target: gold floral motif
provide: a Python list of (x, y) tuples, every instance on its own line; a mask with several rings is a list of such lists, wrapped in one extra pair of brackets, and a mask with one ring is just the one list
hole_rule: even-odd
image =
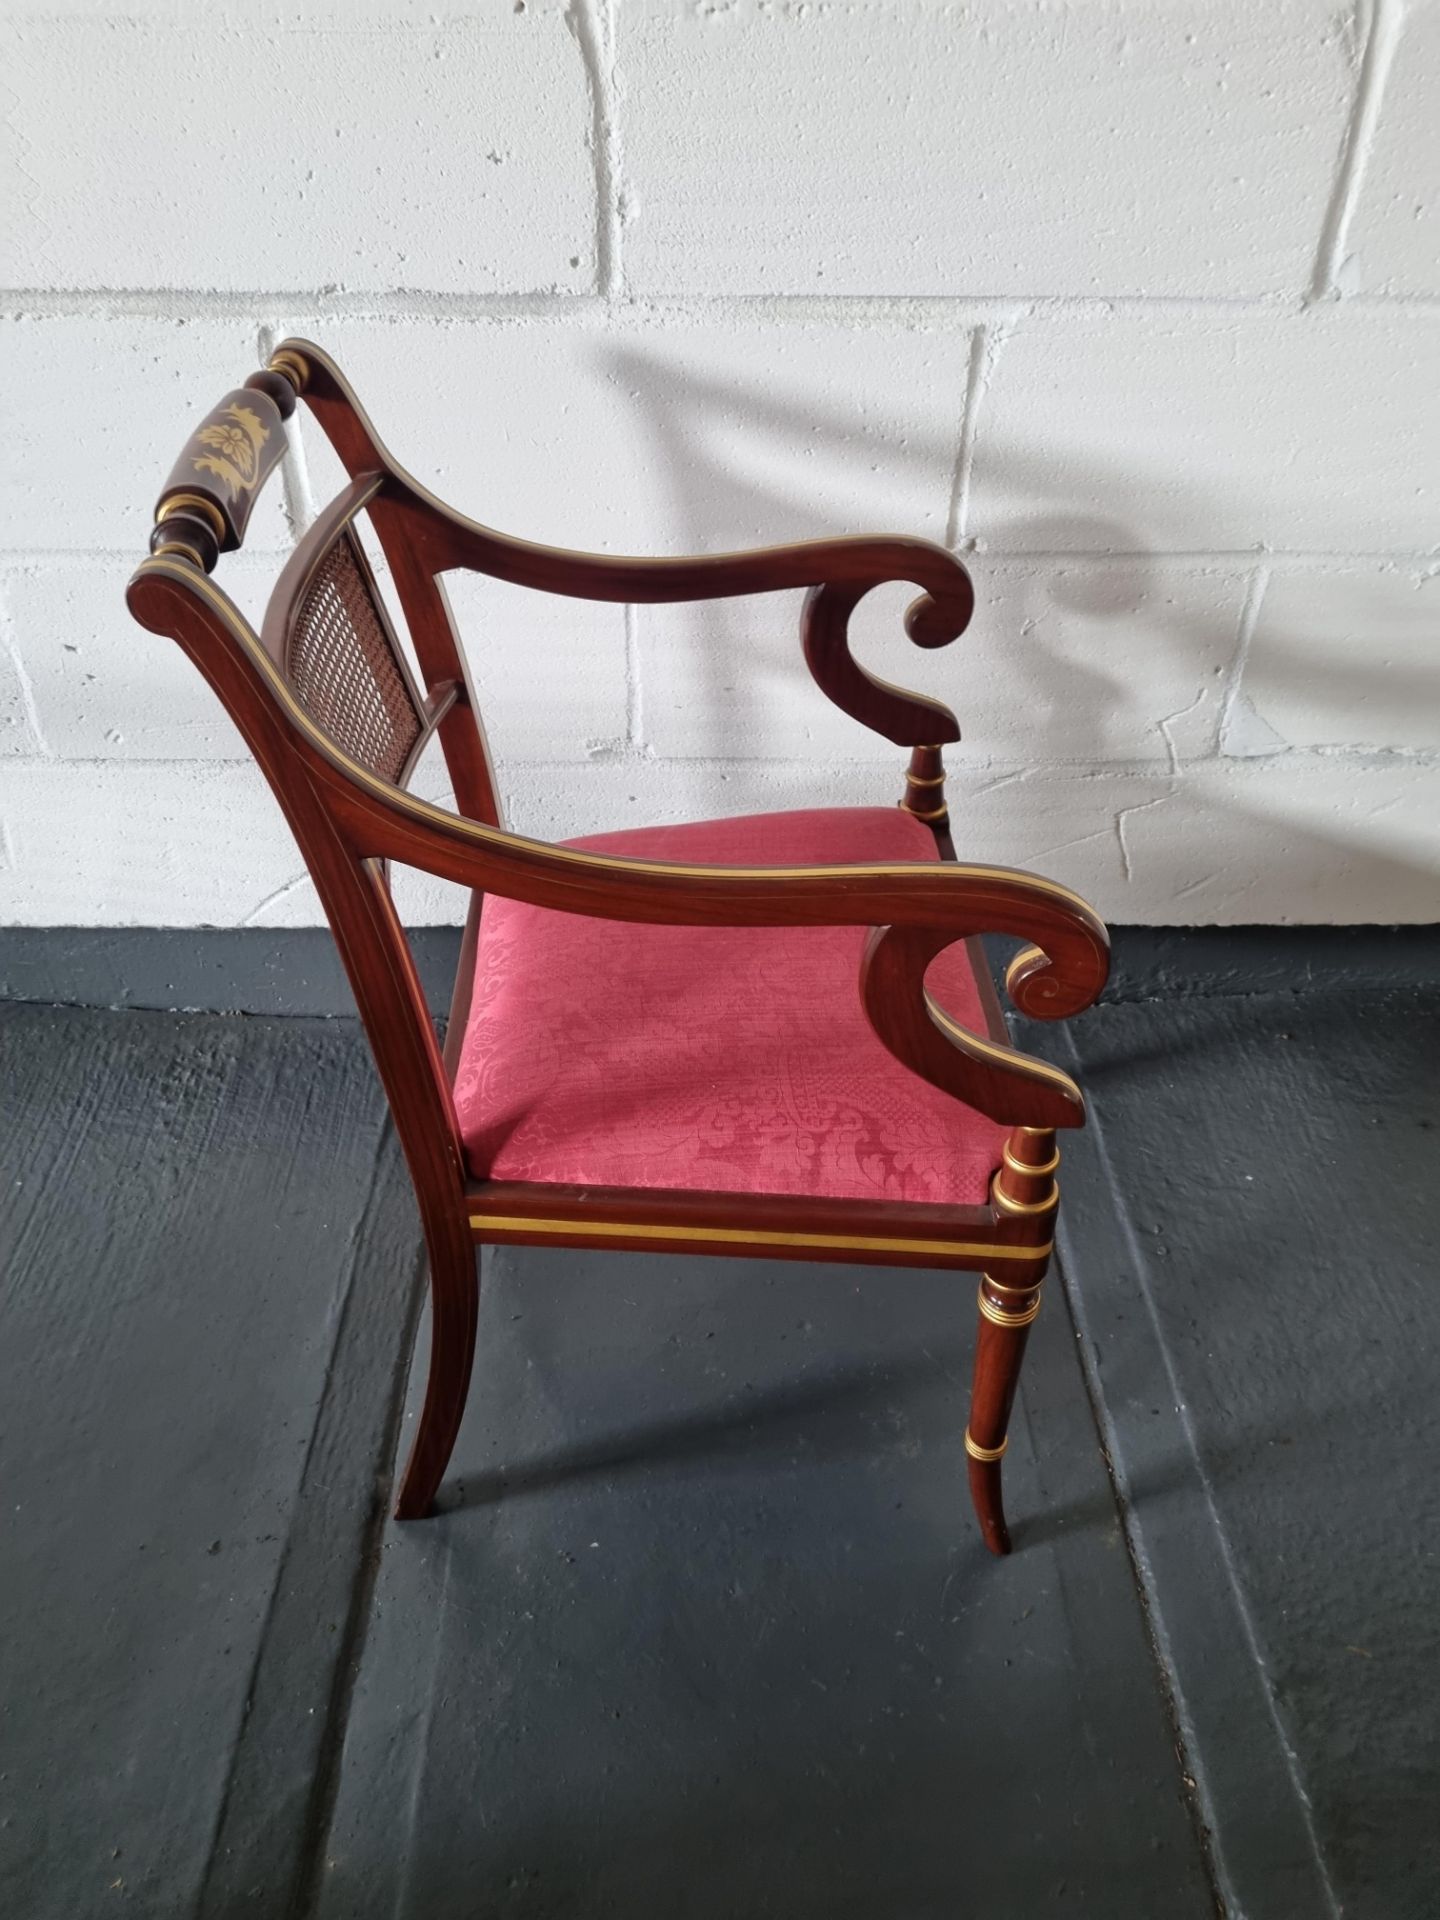
[(232, 404), (224, 409), (220, 419), (201, 428), (196, 436), (197, 441), (213, 451), (193, 459), (194, 469), (215, 474), (232, 501), (256, 486), (260, 470), (260, 451), (269, 436), (269, 431), (252, 408)]

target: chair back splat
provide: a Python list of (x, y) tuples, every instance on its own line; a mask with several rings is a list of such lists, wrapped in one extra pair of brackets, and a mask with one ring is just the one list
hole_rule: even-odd
[(349, 755), (389, 782), (402, 782), (425, 727), (422, 700), (412, 682), (353, 528), (347, 526), (321, 555), (307, 590), (293, 608), (281, 662), (282, 671), (309, 716)]
[[(1097, 915), (1069, 889), (1030, 873), (957, 861), (950, 836), (942, 749), (961, 735), (948, 706), (873, 678), (850, 653), (849, 617), (871, 587), (899, 579), (918, 588), (903, 624), (915, 645), (941, 648), (965, 631), (975, 600), (966, 567), (943, 547), (898, 535), (822, 541), (745, 553), (656, 560), (566, 553), (495, 532), (457, 513), (397, 465), (330, 356), (297, 338), (221, 401), (190, 438), (160, 495), (149, 551), (126, 591), (139, 624), (179, 642), (226, 706), (267, 778), (301, 849), (356, 996), (415, 1185), (430, 1264), (432, 1331), (427, 1392), (395, 1509), (405, 1519), (428, 1511), (447, 1465), (468, 1389), (477, 1318), (476, 1243), (497, 1242), (945, 1267), (982, 1275), (974, 1399), (964, 1445), (981, 1532), (997, 1553), (1010, 1549), (1000, 1498), (1000, 1459), (1028, 1327), (1038, 1309), (1058, 1208), (1056, 1129), (1084, 1124), (1084, 1098), (1069, 1075), (1012, 1047), (979, 940), (987, 932), (1023, 942), (1005, 976), (1010, 999), (1032, 1017), (1061, 1018), (1091, 1005), (1106, 980), (1109, 941)], [(507, 832), (473, 686), (443, 583), (457, 569), (572, 598), (645, 605), (805, 588), (799, 643), (818, 689), (853, 720), (910, 751), (899, 810), (847, 808), (620, 834), (555, 846)], [(211, 577), (221, 555), (241, 547), (259, 493), (284, 458), (287, 425), (302, 398), (348, 475), (281, 569), (258, 633)], [(395, 859), (471, 890), (443, 1057), (389, 887)], [(443, 753), (456, 805), (448, 811), (409, 792), (413, 771), (433, 740)], [(374, 535), (404, 631), (378, 587), (362, 526)], [(769, 997), (733, 994), (735, 978), (769, 982)]]

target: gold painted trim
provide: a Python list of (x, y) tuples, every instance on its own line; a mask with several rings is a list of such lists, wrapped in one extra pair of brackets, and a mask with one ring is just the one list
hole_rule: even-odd
[(944, 785), (947, 777), (945, 772), (932, 776), (921, 777), (907, 771), (905, 778), (909, 785), (920, 788), (939, 787)]
[(156, 510), (155, 523), (162, 526), (173, 514), (198, 512), (210, 527), (218, 542), (223, 543), (226, 536), (226, 526), (222, 515), (213, 502), (197, 494), (184, 492), (167, 495)]
[(943, 805), (938, 808), (929, 810), (922, 810), (906, 806), (905, 810), (911, 813), (912, 817), (923, 822), (932, 823), (948, 817), (948, 806)]
[(1028, 1202), (1015, 1199), (1005, 1193), (999, 1184), (998, 1174), (992, 1183), (991, 1203), (1004, 1212), (1013, 1216), (1031, 1216), (1048, 1212), (1058, 1204), (1059, 1196), (1058, 1183), (1052, 1183), (1050, 1194), (1044, 1199)]
[(1042, 1303), (1038, 1296), (1030, 1306), (1013, 1312), (997, 1306), (988, 1299), (982, 1283), (978, 1293), (978, 1305), (983, 1316), (998, 1327), (1016, 1329), (1028, 1326), (1037, 1316)]
[(1008, 1434), (997, 1447), (989, 1448), (984, 1447), (974, 1440), (967, 1426), (964, 1437), (965, 1449), (970, 1458), (981, 1463), (993, 1463), (1001, 1459), (1008, 1445)]
[(181, 553), (187, 555), (199, 573), (204, 574), (204, 559), (198, 551), (177, 535), (170, 535), (165, 540), (156, 557), (166, 554)]
[(1004, 984), (1007, 995), (1014, 1001), (1015, 989), (1012, 982), (1021, 967), (1029, 962), (1037, 953), (1042, 959), (1046, 957), (1043, 950), (1032, 943), (1022, 948), (1014, 954), (1005, 969)]
[(278, 372), (290, 379), (295, 388), (297, 395), (303, 391), (309, 379), (309, 365), (301, 356), (291, 350), (281, 350), (272, 355), (267, 370)]
[[(209, 598), (248, 651), (249, 658), (299, 727), (352, 780), (413, 817), (428, 820), (473, 843), (503, 852), (518, 840), (556, 864), (629, 873), (714, 880), (806, 879), (820, 872), (828, 877), (893, 881), (911, 872), (929, 872), (931, 868), (900, 863), (801, 867), (720, 867), (648, 862), (570, 848), (504, 832), (442, 808), (375, 776), (330, 739), (299, 705), (275, 665), (232, 603), (209, 580), (171, 573), (172, 580)], [(934, 870), (984, 882), (1014, 880), (1094, 917), (1094, 909), (1079, 895), (1059, 883), (1018, 869), (938, 861)], [(951, 1021), (930, 1001), (931, 1013), (971, 1044), (1014, 1067), (1019, 1061), (1027, 1077), (1047, 1077), (1078, 1095), (1076, 1084), (1059, 1069), (987, 1042)], [(136, 576), (165, 571), (159, 555), (139, 563)], [(957, 932), (956, 942), (970, 936)]]
[(512, 1232), (564, 1238), (628, 1238), (719, 1243), (749, 1246), (806, 1247), (842, 1251), (927, 1254), (933, 1257), (1035, 1259), (1042, 1250), (982, 1243), (769, 1230), (574, 1219), (558, 1219), (470, 1213), (469, 1226), (476, 1233)]
[(1001, 1282), (987, 1272), (982, 1275), (985, 1282), (995, 1292), (1018, 1298), (1030, 1299), (1038, 1290), (1043, 1283), (1044, 1278), (1043, 1274), (1022, 1285), (1016, 1286)]
[[(186, 453), (191, 471), (212, 474), (226, 493), (233, 509), (247, 496), (253, 496), (266, 475), (261, 453), (273, 434), (252, 406), (237, 401), (223, 406), (197, 429)], [(191, 453), (194, 447), (206, 450)]]
[(1014, 1070), (1018, 1067), (1027, 1078), (1046, 1081), (1063, 1089), (1078, 1101), (1082, 1098), (1077, 1084), (1064, 1072), (1037, 1058), (1019, 1053), (1015, 1049), (991, 1042), (954, 1021), (926, 991), (925, 1000), (930, 1016), (937, 1026), (966, 1050), (980, 1055)]
[(1060, 1155), (1058, 1147), (1049, 1160), (1037, 1165), (1030, 1165), (1016, 1158), (1007, 1143), (1003, 1146), (1003, 1156), (1005, 1164), (1018, 1174), (1036, 1177), (1050, 1175), (1056, 1172), (1060, 1164)]

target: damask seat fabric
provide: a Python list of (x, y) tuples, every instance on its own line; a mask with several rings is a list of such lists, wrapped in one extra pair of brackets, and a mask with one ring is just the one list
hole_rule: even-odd
[[(860, 1003), (857, 981), (867, 929), (676, 927), (592, 919), (489, 896), (482, 911), (472, 1006), (455, 1083), (455, 1105), (472, 1174), (502, 1180), (958, 1204), (984, 1203), (1006, 1131), (901, 1066), (872, 1032)], [(787, 866), (935, 860), (934, 841), (927, 827), (896, 808), (809, 811), (609, 833), (567, 843), (586, 850), (687, 865)], [(930, 992), (960, 1024), (983, 1035), (988, 1028), (963, 942), (939, 957), (927, 976)]]

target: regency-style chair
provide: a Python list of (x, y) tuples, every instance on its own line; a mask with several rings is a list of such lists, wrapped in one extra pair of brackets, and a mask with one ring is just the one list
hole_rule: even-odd
[[(477, 1244), (511, 1243), (939, 1267), (980, 1273), (978, 1342), (966, 1447), (972, 1496), (987, 1546), (1008, 1552), (999, 1465), (1025, 1343), (1039, 1306), (1058, 1207), (1056, 1129), (1083, 1124), (1083, 1098), (1069, 1076), (1011, 1047), (978, 936), (988, 931), (1024, 940), (1005, 974), (1010, 1000), (1030, 1016), (1063, 1017), (1091, 1005), (1107, 978), (1108, 938), (1093, 910), (1067, 888), (1023, 872), (957, 862), (948, 829), (941, 751), (960, 731), (945, 706), (872, 679), (848, 652), (848, 616), (872, 585), (899, 579), (921, 589), (904, 622), (913, 642), (938, 648), (965, 630), (974, 602), (967, 570), (942, 547), (911, 538), (846, 538), (736, 555), (660, 560), (571, 555), (500, 535), (455, 513), (395, 464), (335, 363), (314, 344), (292, 338), (198, 427), (160, 496), (150, 548), (126, 596), (139, 623), (180, 643), (219, 695), (267, 776), (312, 874), (355, 993), (415, 1184), (429, 1259), (432, 1336), (428, 1390), (395, 1510), (402, 1519), (427, 1513), (448, 1463), (466, 1400), (478, 1317)], [(506, 831), (468, 668), (450, 616), (442, 576), (462, 568), (569, 598), (648, 604), (808, 587), (800, 629), (805, 660), (821, 691), (856, 720), (912, 751), (899, 808), (838, 808), (612, 833), (554, 846)], [(220, 552), (239, 548), (258, 492), (281, 459), (297, 396), (303, 397), (351, 477), (284, 564), (258, 635), (209, 577)], [(388, 862), (398, 860), (473, 889), (443, 1055), (391, 900)], [(365, 515), (386, 558), (424, 684), (416, 685), (355, 528)], [(412, 796), (406, 782), (433, 735), (445, 756), (457, 811)]]

